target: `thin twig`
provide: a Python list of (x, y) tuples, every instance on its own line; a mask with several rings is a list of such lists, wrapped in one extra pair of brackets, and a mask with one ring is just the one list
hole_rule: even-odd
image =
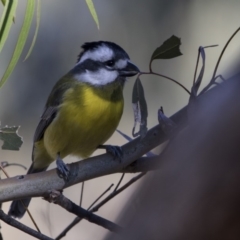
[(143, 173), (141, 173), (135, 177), (134, 177), (128, 182), (116, 191), (111, 193), (108, 197), (107, 197), (94, 207), (91, 210), (91, 212), (96, 212), (101, 207), (113, 198), (124, 190), (132, 184), (142, 177), (147, 173), (145, 172)]
[(196, 80), (196, 76), (199, 62), (200, 54), (200, 52), (198, 48), (198, 53), (196, 65), (194, 74), (193, 83), (193, 87), (194, 85)]
[(149, 69), (150, 73), (154, 72), (152, 70), (152, 60), (150, 60), (149, 65)]
[[(32, 215), (28, 209), (24, 204), (22, 200), (21, 201), (20, 199), (21, 203), (26, 210), (31, 220), (39, 233), (41, 233), (40, 229), (39, 228)], [(10, 177), (6, 171), (5, 171), (4, 167), (0, 164), (0, 167), (1, 169), (4, 173), (7, 178), (11, 178)]]
[(215, 80), (214, 82), (217, 83), (215, 82), (217, 79), (218, 78), (220, 78), (223, 82), (227, 80), (220, 74), (219, 76), (218, 74), (215, 78)]
[(27, 169), (24, 165), (16, 163), (8, 163), (7, 161), (3, 161), (2, 163), (1, 161), (1, 164), (4, 168), (10, 166), (18, 166), (24, 168), (26, 171)]
[(84, 186), (84, 182), (82, 182), (81, 188), (80, 201), (79, 205), (81, 208), (82, 204), (83, 196)]
[(231, 41), (238, 32), (240, 30), (240, 26), (232, 35), (227, 42), (224, 47), (220, 55), (214, 70), (212, 78), (213, 79), (215, 78), (217, 70), (223, 55), (226, 49)]
[(120, 180), (119, 181), (114, 190), (114, 192), (117, 190), (121, 183), (124, 177), (125, 173), (124, 172), (121, 176)]
[(40, 229), (37, 224), (32, 215), (28, 208), (25, 206), (22, 200), (20, 200), (22, 204), (26, 210), (26, 211), (34, 225), (38, 232), (41, 233)]
[(38, 232), (19, 222), (13, 218), (4, 213), (1, 209), (0, 211), (0, 219), (5, 222), (5, 223), (14, 227), (34, 237), (38, 239), (45, 240), (53, 240), (53, 239), (47, 236), (42, 234), (43, 233)]
[(203, 49), (210, 48), (220, 46), (217, 44), (213, 44), (215, 45), (210, 45), (202, 47), (205, 48)]
[(6, 171), (5, 171), (4, 167), (0, 164), (0, 167), (3, 172), (7, 178), (11, 178), (10, 177)]
[(56, 204), (57, 204), (69, 212), (74, 214), (81, 218), (83, 218), (89, 221), (90, 222), (100, 226), (109, 230), (113, 232), (118, 233), (122, 232), (122, 228), (116, 224), (89, 211), (84, 209), (73, 202), (69, 199), (64, 196), (61, 192), (54, 190), (53, 189), (46, 197), (45, 195), (45, 199), (49, 199), (48, 198)]
[(191, 94), (189, 90), (183, 85), (177, 81), (171, 78), (164, 75), (153, 72), (140, 72), (138, 76), (140, 77), (142, 75), (152, 75), (150, 74), (162, 77), (167, 79), (175, 83), (184, 89), (189, 95)]
[[(55, 240), (59, 240), (67, 234), (69, 230), (70, 230), (78, 223), (83, 219), (81, 218), (77, 217), (61, 232), (55, 239)], [(89, 207), (87, 210), (88, 210), (103, 196), (111, 189), (114, 184), (111, 184), (99, 197), (95, 200), (94, 201)]]
[(203, 94), (205, 92), (215, 83), (217, 70), (219, 66), (221, 60), (226, 49), (230, 43), (231, 41), (234, 37), (240, 30), (240, 26), (232, 35), (228, 40), (221, 52), (215, 67), (212, 77), (209, 83), (201, 92), (199, 95)]
[(55, 239), (55, 240), (59, 240), (63, 238), (74, 226), (82, 220), (82, 218), (77, 217), (62, 231)]
[[(94, 205), (92, 203), (91, 206), (87, 209), (91, 212), (92, 212), (96, 211), (106, 203), (116, 196), (125, 189), (142, 177), (147, 173), (142, 173), (133, 178), (123, 186), (119, 189), (116, 191), (114, 191), (111, 193), (97, 205), (96, 204), (96, 208), (90, 208)], [(59, 240), (67, 234), (72, 228), (73, 227), (83, 219), (81, 218), (75, 218), (72, 223), (65, 228), (55, 239), (55, 240)]]
[(89, 206), (87, 210), (90, 210), (92, 207), (93, 206), (96, 204), (97, 201), (98, 203), (99, 199), (100, 199), (109, 191), (111, 190), (112, 186), (114, 186), (114, 184), (112, 184), (108, 187), (109, 188), (105, 190), (93, 203)]

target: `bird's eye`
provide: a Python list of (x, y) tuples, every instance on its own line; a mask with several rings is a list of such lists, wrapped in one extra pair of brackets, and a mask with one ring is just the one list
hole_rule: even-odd
[(108, 67), (113, 67), (115, 63), (114, 60), (109, 60), (105, 62), (105, 65)]

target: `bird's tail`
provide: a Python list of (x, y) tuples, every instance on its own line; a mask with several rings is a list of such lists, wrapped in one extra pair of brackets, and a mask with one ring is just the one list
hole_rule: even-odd
[[(20, 218), (24, 215), (29, 204), (31, 200), (31, 198), (24, 198), (26, 199), (15, 200), (12, 202), (9, 210), (8, 215), (9, 215), (15, 218)], [(41, 172), (46, 170), (47, 168), (47, 167), (39, 169), (34, 169), (33, 166), (33, 162), (29, 169), (27, 173), (27, 174)]]

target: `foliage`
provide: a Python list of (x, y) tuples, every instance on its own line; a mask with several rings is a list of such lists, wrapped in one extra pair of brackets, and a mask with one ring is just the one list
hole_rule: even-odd
[[(36, 14), (36, 26), (35, 31), (32, 42), (26, 56), (24, 60), (27, 60), (31, 53), (35, 45), (39, 29), (40, 24), (41, 8), (41, 1), (39, 0), (27, 0), (27, 4), (24, 21), (13, 53), (12, 57), (8, 66), (0, 81), (0, 89), (4, 85), (13, 71), (21, 55), (28, 37), (30, 28), (33, 20), (33, 16), (35, 11), (35, 2), (37, 1)], [(2, 0), (2, 2), (4, 9), (0, 22), (0, 53), (5, 43), (6, 43), (12, 24), (15, 20), (15, 14), (18, 4), (18, 0)], [(99, 23), (97, 14), (92, 0), (85, 0), (91, 14), (99, 30)]]
[(98, 17), (93, 3), (92, 0), (85, 0), (91, 14), (96, 24), (98, 29), (100, 29)]
[[(132, 132), (132, 135), (135, 137), (139, 136), (143, 137), (146, 135), (147, 129), (147, 116), (148, 118), (147, 102), (144, 95), (144, 90), (142, 84), (140, 80), (140, 75), (145, 74), (151, 74), (165, 77), (161, 74), (158, 74), (152, 71), (152, 69), (151, 65), (154, 60), (161, 59), (169, 59), (177, 57), (183, 55), (180, 51), (180, 47), (181, 43), (180, 38), (177, 37), (173, 35), (168, 39), (161, 45), (153, 51), (149, 64), (149, 71), (150, 72), (146, 73), (141, 72), (137, 78), (133, 87), (132, 100), (134, 116), (134, 124)], [(140, 128), (138, 132), (136, 134), (135, 131), (136, 127), (138, 123), (140, 124)], [(168, 77), (165, 78), (167, 78), (173, 81), (184, 88), (185, 90), (187, 89), (175, 80), (171, 79)]]
[(35, 2), (36, 1), (28, 0), (27, 5), (24, 21), (20, 32), (16, 46), (9, 64), (0, 82), (0, 88), (2, 87), (9, 77), (13, 71), (19, 59), (25, 45), (30, 28), (32, 21), (34, 12)]
[[(31, 44), (24, 60), (24, 61), (28, 59), (32, 52), (36, 41), (40, 25), (41, 11), (41, 1), (39, 0), (27, 0), (27, 5), (26, 9), (25, 16), (21, 30), (11, 59), (6, 70), (2, 77), (0, 81), (0, 88), (4, 85), (12, 73), (21, 55), (28, 37), (30, 29), (33, 19), (35, 8), (35, 2), (37, 1), (36, 14), (36, 26), (34, 35)], [(0, 53), (9, 35), (10, 30), (15, 20), (15, 15), (18, 4), (18, 0), (1, 0), (4, 7), (0, 22)], [(0, 138), (4, 143), (1, 149), (8, 150), (18, 150), (22, 144), (22, 138), (19, 136), (17, 134), (18, 127), (7, 127), (0, 129)], [(96, 11), (95, 10), (93, 2), (90, 0), (86, 0), (87, 5), (91, 14), (99, 30), (99, 23)]]
[(0, 138), (3, 142), (2, 149), (7, 150), (19, 150), (23, 142), (22, 139), (18, 134), (19, 125), (18, 127), (16, 126), (11, 127), (5, 126), (0, 128)]

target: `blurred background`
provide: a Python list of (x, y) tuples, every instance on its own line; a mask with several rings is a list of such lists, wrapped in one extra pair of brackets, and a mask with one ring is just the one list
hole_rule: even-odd
[[(16, 152), (0, 150), (1, 161), (18, 162), (28, 167), (31, 162), (32, 137), (47, 98), (55, 82), (73, 67), (84, 42), (100, 40), (106, 40), (115, 42), (125, 49), (130, 56), (132, 61), (143, 71), (147, 71), (149, 60), (153, 51), (172, 35), (181, 38), (182, 44), (180, 48), (183, 56), (169, 60), (156, 60), (153, 64), (153, 70), (178, 80), (190, 90), (195, 68), (198, 47), (216, 44), (220, 47), (206, 49), (206, 70), (203, 85), (207, 83), (211, 77), (218, 57), (224, 45), (231, 35), (239, 26), (239, 16), (240, 2), (236, 0), (218, 0), (202, 1), (186, 0), (178, 1), (158, 0), (106, 1), (108, 0), (94, 1), (100, 24), (100, 30), (98, 30), (90, 14), (85, 1), (73, 0), (68, 1), (60, 0), (41, 0), (42, 12), (40, 26), (36, 44), (28, 61), (22, 62), (31, 43), (35, 28), (33, 24), (24, 52), (11, 77), (0, 91), (0, 115), (1, 125), (21, 125), (19, 133), (24, 139), (24, 143), (20, 150)], [(149, 111), (148, 125), (149, 129), (157, 124), (157, 110), (162, 105), (166, 115), (170, 116), (188, 103), (188, 96), (185, 91), (168, 80), (151, 76), (141, 76)], [(49, 204), (40, 199), (34, 199), (30, 205), (30, 209), (42, 232), (54, 238), (67, 226), (74, 217), (54, 204)], [(18, 7), (14, 25), (11, 30), (9, 38), (0, 56), (0, 72), (2, 76), (11, 57), (24, 16), (26, 0), (21, 0)], [(87, 208), (111, 183), (116, 183), (120, 177), (120, 174), (86, 182), (83, 203), (83, 207)], [(138, 183), (132, 186), (99, 210), (98, 214), (110, 220), (115, 221), (122, 208), (129, 199)], [(103, 239), (107, 231), (95, 225), (83, 221), (69, 232), (65, 239), (92, 239)], [(225, 53), (220, 65), (218, 73), (227, 78), (233, 74), (229, 66), (233, 66), (239, 55), (240, 33), (234, 39)], [(131, 136), (133, 117), (131, 96), (134, 79), (129, 79), (125, 88), (125, 104), (124, 113), (118, 129)], [(33, 238), (1, 222), (4, 239), (33, 239)], [(79, 203), (80, 191), (80, 184), (64, 190), (65, 195), (75, 202)], [(108, 142), (114, 145), (122, 145), (127, 141), (116, 133)], [(25, 174), (24, 170), (16, 167), (12, 167), (7, 169), (10, 176)], [(29, 226), (33, 227), (27, 215), (21, 221)], [(9, 203), (3, 203), (3, 211), (8, 212)], [(65, 162), (72, 162), (78, 160), (70, 157)], [(134, 175), (128, 175), (124, 181), (130, 179)], [(50, 166), (55, 169), (55, 162)], [(102, 153), (98, 150), (95, 154)]]

